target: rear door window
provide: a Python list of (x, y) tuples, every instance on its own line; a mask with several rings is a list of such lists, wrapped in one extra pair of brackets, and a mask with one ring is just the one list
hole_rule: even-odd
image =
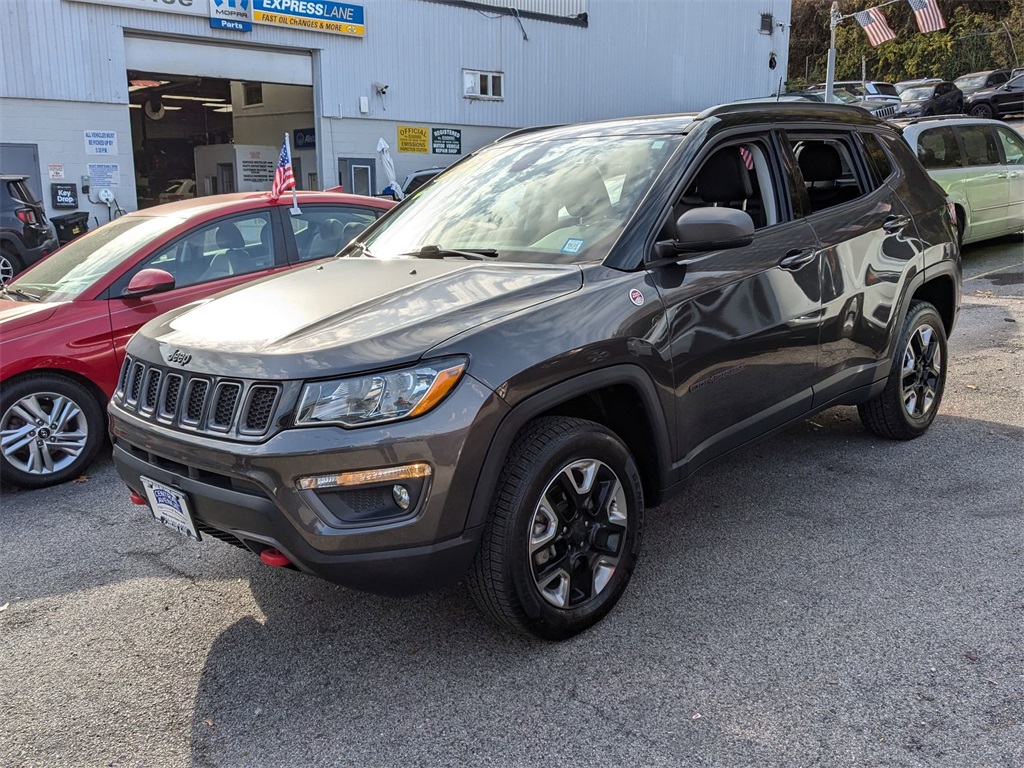
[(939, 127), (922, 131), (917, 137), (916, 150), (918, 158), (926, 169), (936, 169), (960, 167), (962, 163), (960, 148), (955, 133), (951, 127)]
[(303, 207), (301, 215), (289, 216), (298, 262), (310, 261), (335, 255), (372, 223), (377, 219), (377, 213), (374, 209), (351, 206), (309, 205)]
[(958, 129), (963, 146), (967, 166), (983, 166), (1000, 164), (1000, 155), (992, 129), (987, 125), (977, 125), (975, 126), (960, 126)]
[(813, 213), (855, 200), (873, 191), (875, 184), (866, 175), (854, 149), (852, 136), (801, 134), (789, 132), (791, 147), (803, 177)]

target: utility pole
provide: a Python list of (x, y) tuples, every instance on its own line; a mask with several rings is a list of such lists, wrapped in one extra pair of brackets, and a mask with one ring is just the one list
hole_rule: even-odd
[(841, 20), (837, 1), (833, 1), (830, 16), (830, 47), (828, 53), (825, 98), (826, 103), (832, 103), (833, 99), (835, 73), (836, 53), (836, 29)]

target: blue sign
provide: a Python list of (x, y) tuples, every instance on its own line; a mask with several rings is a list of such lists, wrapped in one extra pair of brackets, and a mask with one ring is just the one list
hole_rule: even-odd
[(326, 0), (250, 0), (253, 6), (253, 21), (258, 23), (362, 37), (365, 33), (364, 6)]
[(316, 147), (316, 136), (314, 127), (304, 129), (295, 129), (293, 132), (293, 145), (295, 149), (307, 149)]
[(210, 27), (216, 29), (224, 29), (234, 31), (248, 32), (252, 30), (252, 23), (250, 13), (250, 0), (210, 0)]

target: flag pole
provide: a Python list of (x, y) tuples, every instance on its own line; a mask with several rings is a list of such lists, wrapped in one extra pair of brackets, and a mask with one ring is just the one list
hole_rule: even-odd
[(836, 57), (836, 29), (841, 20), (841, 16), (838, 7), (838, 2), (834, 1), (831, 8), (830, 17), (830, 45), (828, 53), (826, 82), (825, 89), (825, 102), (831, 104), (833, 100)]
[[(293, 204), (289, 211), (290, 215), (294, 216), (302, 214), (297, 202), (296, 185), (294, 178), (294, 164), (293, 166), (293, 183), (291, 191), (292, 191)], [(286, 146), (288, 147), (288, 152), (289, 162), (291, 162), (290, 140), (288, 132), (285, 132), (284, 137)]]

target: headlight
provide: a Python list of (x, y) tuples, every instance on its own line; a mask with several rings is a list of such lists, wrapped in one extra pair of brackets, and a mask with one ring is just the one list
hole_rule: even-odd
[(363, 376), (308, 383), (304, 386), (296, 418), (296, 425), (339, 424), (346, 427), (354, 427), (415, 417), (426, 413), (439, 403), (457, 384), (467, 366), (466, 358), (450, 358), (418, 365), (412, 368)]

